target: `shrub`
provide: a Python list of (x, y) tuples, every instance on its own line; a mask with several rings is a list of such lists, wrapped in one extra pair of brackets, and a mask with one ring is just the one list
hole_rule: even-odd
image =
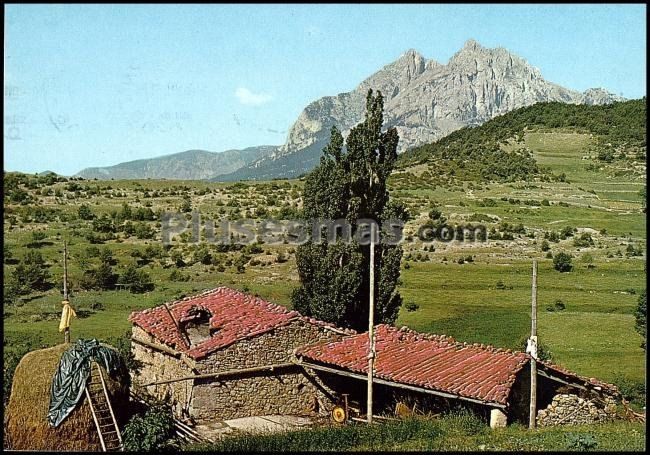
[(570, 226), (565, 226), (560, 232), (560, 238), (565, 239), (574, 235), (575, 230), (576, 229)]
[(210, 265), (212, 261), (212, 256), (210, 252), (207, 248), (208, 247), (202, 247), (195, 251), (194, 256), (194, 261), (206, 265)]
[(580, 236), (575, 238), (573, 244), (574, 242), (574, 246), (579, 247), (586, 247), (593, 246), (594, 242), (590, 233), (584, 232), (580, 235)]
[(174, 425), (172, 415), (170, 410), (162, 406), (157, 406), (151, 408), (144, 413), (133, 416), (125, 426), (122, 436), (124, 448), (129, 451), (155, 451), (163, 449), (170, 446), (170, 441), (174, 434)]
[(35, 290), (44, 291), (49, 289), (53, 286), (50, 280), (51, 276), (47, 268), (47, 266), (40, 252), (32, 251), (28, 251), (23, 260), (12, 272), (12, 279), (16, 284), (15, 290), (20, 294), (26, 294)]
[(134, 227), (134, 233), (138, 239), (151, 239), (154, 237), (155, 233), (154, 229), (146, 222), (137, 222)]
[(86, 204), (82, 204), (79, 208), (78, 211), (78, 215), (80, 219), (85, 220), (92, 220), (95, 216), (92, 212), (90, 206)]
[(550, 250), (550, 246), (549, 242), (545, 239), (544, 239), (541, 244), (541, 251), (548, 251)]
[(645, 381), (631, 379), (618, 373), (614, 376), (614, 383), (618, 388), (622, 396), (627, 400), (641, 406), (645, 406), (646, 392)]
[(180, 271), (178, 269), (174, 269), (171, 273), (168, 280), (172, 281), (181, 282), (185, 282), (189, 281), (189, 275), (184, 274)]
[(154, 289), (154, 285), (148, 273), (143, 270), (137, 269), (136, 264), (130, 264), (120, 278), (120, 279), (123, 284), (130, 284), (129, 289), (131, 293), (142, 293), (150, 291)]
[(407, 311), (412, 312), (416, 311), (419, 309), (419, 305), (414, 302), (409, 302), (405, 304), (405, 309), (406, 307)]
[(565, 309), (566, 307), (565, 303), (560, 299), (557, 299), (554, 304), (554, 308), (558, 311), (561, 311)]
[(95, 268), (85, 271), (80, 281), (81, 288), (89, 290), (92, 289), (109, 290), (114, 289), (117, 281), (117, 277), (109, 263), (104, 262)]
[(553, 260), (554, 268), (558, 271), (562, 273), (571, 271), (573, 267), (572, 264), (572, 256), (564, 252), (559, 252), (561, 253), (556, 254)]
[(597, 447), (597, 441), (593, 435), (589, 434), (577, 434), (570, 433), (566, 434), (566, 448), (569, 450), (573, 450), (584, 451), (593, 449)]

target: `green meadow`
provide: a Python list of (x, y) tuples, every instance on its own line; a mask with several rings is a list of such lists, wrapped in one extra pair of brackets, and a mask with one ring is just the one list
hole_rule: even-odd
[[(465, 182), (450, 186), (431, 184), (418, 177), (418, 167), (394, 175), (390, 182), (391, 196), (406, 203), (412, 218), (407, 225), (400, 290), (405, 302), (395, 323), (425, 332), (451, 335), (461, 341), (484, 343), (521, 350), (530, 328), (531, 278), (532, 259), (538, 259), (539, 340), (554, 361), (581, 374), (609, 381), (643, 383), (645, 379), (645, 359), (640, 337), (634, 329), (634, 314), (640, 292), (645, 288), (646, 227), (640, 191), (646, 180), (630, 170), (616, 176), (623, 166), (616, 162), (601, 166), (590, 154), (588, 134), (529, 132), (523, 139), (541, 165), (566, 174), (566, 181), (497, 183)], [(246, 255), (241, 251), (219, 251), (210, 245), (212, 260), (205, 265), (194, 258), (198, 247), (179, 236), (155, 258), (139, 261), (146, 247), (160, 245), (160, 222), (144, 221), (156, 234), (148, 239), (120, 232), (91, 246), (92, 221), (78, 219), (79, 206), (86, 203), (96, 217), (120, 210), (124, 203), (157, 211), (178, 210), (185, 198), (207, 219), (287, 216), (300, 208), (302, 180), (225, 184), (188, 181), (132, 180), (127, 181), (78, 181), (20, 185), (33, 199), (27, 204), (5, 203), (5, 250), (4, 273), (7, 278), (28, 251), (41, 252), (51, 276), (52, 289), (20, 296), (4, 307), (4, 348), (10, 352), (57, 344), (63, 340), (57, 330), (60, 313), (63, 239), (69, 242), (71, 298), (79, 317), (72, 322), (72, 339), (93, 337), (112, 341), (130, 330), (129, 313), (219, 286), (231, 286), (290, 307), (291, 290), (299, 284), (295, 264), (295, 245), (261, 245), (259, 250)], [(512, 239), (467, 243), (421, 242), (416, 234), (434, 202), (451, 223), (464, 223), (482, 216), (486, 227), (501, 232), (504, 224), (523, 225), (526, 231), (515, 233)], [(113, 271), (119, 275), (133, 262), (150, 276), (155, 288), (141, 295), (124, 290), (85, 290), (80, 284), (84, 272), (98, 263), (87, 255), (90, 246), (113, 253)], [(551, 255), (564, 251), (573, 255), (573, 271), (559, 274), (541, 247), (546, 234), (568, 227), (578, 230), (571, 237), (548, 243)], [(28, 210), (38, 206), (55, 211), (68, 219), (35, 220)], [(578, 248), (573, 241), (582, 231), (591, 233), (593, 244)], [(179, 268), (170, 258), (177, 250), (185, 263)], [(43, 231), (45, 238), (34, 243), (33, 231)], [(184, 280), (171, 280), (175, 269), (181, 272)], [(631, 247), (641, 256), (627, 254)], [(237, 270), (238, 259), (246, 262)], [(594, 162), (603, 169), (592, 170)]]

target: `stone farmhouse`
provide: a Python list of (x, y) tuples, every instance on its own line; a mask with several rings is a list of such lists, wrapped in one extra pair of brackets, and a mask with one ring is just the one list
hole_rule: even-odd
[(132, 351), (136, 360), (144, 365), (133, 378), (133, 386), (146, 389), (148, 394), (171, 404), (176, 416), (201, 421), (273, 414), (301, 414), (307, 412), (325, 412), (332, 402), (319, 389), (311, 378), (303, 373), (303, 368), (290, 361), (294, 348), (318, 341), (335, 341), (355, 332), (338, 329), (332, 325), (302, 316), (297, 312), (229, 288), (221, 287), (199, 295), (131, 314), (130, 320), (134, 325), (132, 331)]
[[(366, 397), (368, 334), (342, 329), (256, 297), (224, 287), (132, 314), (132, 353), (143, 366), (132, 376), (134, 388), (171, 404), (177, 418), (202, 422), (269, 414), (324, 415), (346, 398), (362, 412)], [(458, 406), (470, 408), (496, 428), (514, 422), (528, 423), (530, 392), (530, 355), (478, 344), (460, 343), (446, 336), (420, 334), (409, 329), (378, 325), (376, 331), (375, 390), (373, 405), (376, 412), (394, 412), (397, 405), (426, 412), (437, 413)], [(564, 402), (573, 400), (590, 413), (587, 417), (576, 412), (580, 422), (610, 419), (614, 412), (613, 400), (621, 397), (614, 386), (577, 375), (550, 363), (538, 362), (537, 405), (544, 422), (567, 421), (562, 416), (555, 418), (557, 400)]]

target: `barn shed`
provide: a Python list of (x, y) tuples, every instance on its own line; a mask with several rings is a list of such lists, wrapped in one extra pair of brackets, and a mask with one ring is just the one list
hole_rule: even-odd
[[(383, 324), (376, 326), (374, 380), (377, 385), (375, 408), (389, 412), (399, 402), (405, 402), (424, 411), (439, 412), (461, 405), (484, 417), (493, 428), (514, 422), (528, 424), (530, 400), (530, 356), (524, 353), (480, 344), (461, 343), (448, 336), (422, 334), (404, 327), (400, 329)], [(346, 336), (340, 340), (319, 342), (296, 349), (297, 362), (311, 372), (315, 372), (323, 384), (333, 390), (348, 394), (362, 402), (365, 398), (365, 384), (367, 380), (369, 343), (368, 333)], [(580, 376), (551, 363), (538, 361), (537, 409), (549, 407), (557, 396), (575, 396), (580, 400), (599, 402), (603, 411), (592, 416), (592, 421), (611, 417), (615, 409), (611, 403), (620, 396), (615, 386)], [(583, 417), (579, 412), (576, 417)]]

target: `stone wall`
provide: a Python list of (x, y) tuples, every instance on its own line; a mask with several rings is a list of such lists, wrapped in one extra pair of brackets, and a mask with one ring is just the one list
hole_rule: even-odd
[(616, 403), (612, 398), (605, 397), (602, 403), (593, 400), (582, 398), (574, 394), (558, 394), (553, 399), (550, 405), (545, 409), (538, 411), (537, 420), (537, 426), (574, 425), (587, 424), (610, 421), (616, 418), (616, 412), (617, 408)]
[(294, 349), (311, 343), (326, 341), (333, 341), (341, 339), (341, 335), (323, 327), (300, 320), (295, 320), (285, 326), (280, 327), (255, 337), (241, 340), (225, 348), (220, 350), (197, 362), (197, 369), (202, 373), (208, 373), (290, 362)]
[[(327, 413), (334, 403), (327, 391), (305, 373), (302, 368), (296, 366), (278, 370), (271, 373), (265, 372), (235, 376), (214, 380), (195, 381), (192, 399), (190, 406), (190, 413), (197, 421), (235, 418), (269, 414), (288, 414)], [(334, 341), (340, 339), (342, 335), (313, 324), (302, 321), (293, 321), (289, 324), (253, 338), (242, 340), (209, 356), (196, 364), (200, 373), (209, 373), (291, 362), (295, 348), (319, 341)]]
[[(181, 360), (170, 355), (140, 344), (136, 342), (131, 342), (131, 347), (135, 360), (141, 362), (142, 366), (138, 372), (131, 372), (132, 382), (133, 387), (137, 389), (148, 383), (193, 375), (192, 370)], [(149, 386), (144, 389), (148, 394), (171, 405), (177, 417), (184, 418), (189, 416), (189, 403), (192, 393), (192, 381), (180, 381), (167, 384)], [(140, 328), (135, 325), (132, 329), (132, 339), (156, 343), (156, 339)]]
[[(219, 378), (194, 379), (146, 387), (148, 393), (171, 404), (177, 417), (191, 417), (199, 422), (269, 414), (285, 414), (328, 413), (334, 401), (330, 392), (298, 366), (290, 366), (270, 372), (266, 371)], [(132, 347), (136, 360), (143, 362), (143, 366), (137, 375), (133, 375), (133, 382), (136, 387), (145, 383), (199, 374), (205, 374), (291, 362), (294, 348), (315, 342), (340, 340), (342, 335), (324, 327), (301, 320), (296, 320), (287, 325), (252, 338), (241, 340), (193, 363), (196, 371), (192, 371), (181, 359), (134, 342)], [(133, 327), (132, 338), (156, 343), (155, 339), (138, 327)]]

